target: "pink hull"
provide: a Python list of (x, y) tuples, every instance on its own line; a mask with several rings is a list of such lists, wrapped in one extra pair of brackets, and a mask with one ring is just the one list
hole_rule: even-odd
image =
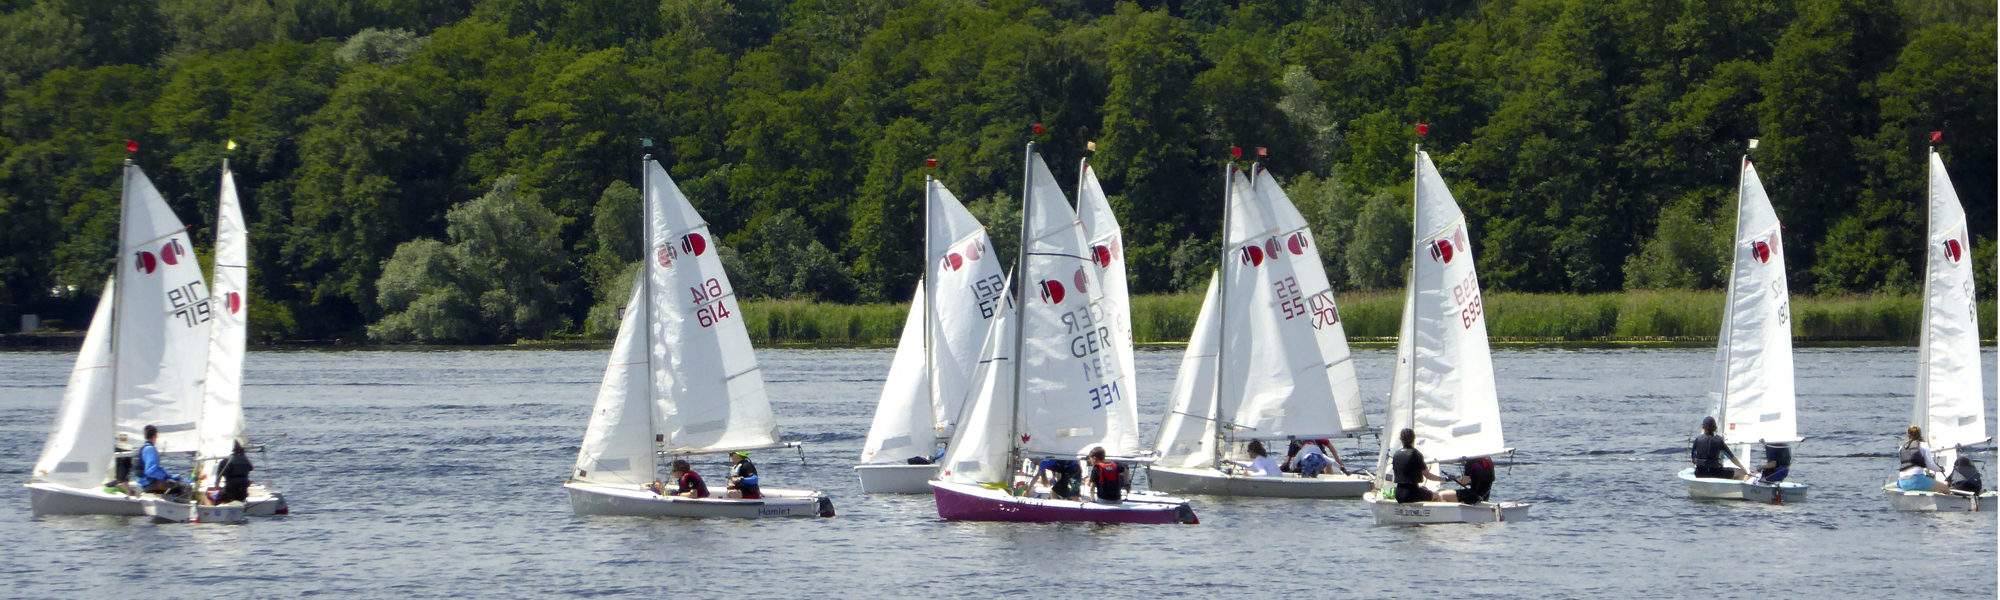
[(1004, 492), (963, 484), (932, 482), (931, 484), (939, 515), (948, 520), (1015, 522), (1079, 522), (1148, 524), (1199, 523), (1188, 504), (1134, 502), (1116, 505), (1010, 497)]

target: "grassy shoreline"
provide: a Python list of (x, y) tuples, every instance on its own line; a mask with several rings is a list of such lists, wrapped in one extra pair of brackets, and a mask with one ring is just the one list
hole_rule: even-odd
[[(1486, 293), (1489, 338), (1497, 345), (1541, 345), (1619, 347), (1650, 346), (1679, 347), (1713, 345), (1723, 309), (1723, 292), (1719, 291), (1643, 291), (1597, 294)], [(799, 300), (754, 300), (741, 303), (741, 315), (756, 347), (893, 347), (899, 339), (909, 304), (825, 304)], [(1922, 302), (1917, 295), (1868, 294), (1793, 298), (1794, 342), (1802, 346), (1853, 345), (1914, 345), (1918, 340)], [(1141, 346), (1170, 347), (1185, 344), (1201, 305), (1200, 293), (1133, 296), (1134, 341)], [(1399, 290), (1339, 294), (1336, 299), (1350, 342), (1363, 347), (1394, 344), (1404, 297)], [(74, 349), (81, 340), (81, 332), (47, 332), (43, 333), (0, 335), (0, 349)], [(608, 345), (610, 340), (571, 336), (514, 343), (521, 348), (594, 348)], [(339, 344), (307, 341), (280, 343), (258, 349), (294, 347), (408, 348), (413, 346), (381, 344)], [(1981, 339), (1990, 344), (1995, 334), (1994, 301), (1979, 302)]]

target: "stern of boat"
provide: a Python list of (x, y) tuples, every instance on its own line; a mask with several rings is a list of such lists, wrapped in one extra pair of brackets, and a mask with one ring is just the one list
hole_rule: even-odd
[(1891, 482), (1882, 488), (1893, 510), (1900, 512), (1990, 512), (2000, 507), (2000, 492), (1987, 491), (1974, 496), (1961, 493), (1942, 494), (1926, 491), (1904, 491)]
[(909, 494), (923, 494), (932, 491), (927, 482), (937, 475), (937, 466), (928, 464), (920, 465), (898, 464), (864, 464), (853, 467), (860, 480), (863, 493)]

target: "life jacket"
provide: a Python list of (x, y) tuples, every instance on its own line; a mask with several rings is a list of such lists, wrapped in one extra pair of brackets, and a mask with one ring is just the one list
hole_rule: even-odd
[(687, 471), (682, 473), (678, 479), (678, 482), (681, 487), (696, 492), (696, 498), (705, 498), (709, 495), (704, 482), (694, 471)]
[(1095, 463), (1093, 466), (1095, 472), (1098, 485), (1102, 486), (1107, 484), (1116, 485), (1121, 484), (1121, 468), (1117, 463), (1109, 461)]
[(1899, 451), (1899, 471), (1913, 467), (1921, 469), (1927, 467), (1921, 454), (1920, 445), (1914, 441), (1905, 443)]
[(1422, 484), (1425, 467), (1420, 452), (1410, 448), (1404, 448), (1396, 451), (1392, 460), (1394, 478), (1397, 484), (1414, 486)]
[(1494, 464), (1489, 456), (1470, 460), (1465, 463), (1465, 469), (1468, 474), (1481, 471), (1490, 472), (1494, 469)]

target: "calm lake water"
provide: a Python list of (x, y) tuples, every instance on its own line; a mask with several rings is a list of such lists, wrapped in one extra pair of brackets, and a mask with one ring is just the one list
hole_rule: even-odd
[[(1893, 514), (1877, 488), (1893, 473), (1891, 453), (1908, 421), (1916, 355), (1912, 348), (1800, 350), (1797, 363), (1803, 435), (1793, 479), (1814, 486), (1810, 503), (1782, 506), (1689, 502), (1675, 476), (1706, 400), (1711, 350), (1505, 350), (1494, 353), (1507, 439), (1519, 452), (1496, 486), (1495, 498), (1534, 502), (1532, 520), (1480, 526), (1378, 527), (1360, 502), (1196, 497), (1198, 526), (1123, 526), (948, 523), (939, 520), (929, 496), (864, 496), (852, 473), (891, 354), (889, 350), (796, 350), (759, 352), (786, 439), (806, 442), (805, 455), (767, 450), (756, 457), (767, 485), (820, 488), (834, 495), (839, 517), (758, 522), (574, 517), (559, 483), (571, 467), (605, 361), (603, 351), (258, 352), (248, 358), (245, 408), (253, 437), (277, 437), (256, 473), (291, 498), (292, 516), (227, 526), (153, 524), (142, 518), (31, 517), (25, 489), (0, 495), (0, 538), (15, 546), (0, 557), (0, 595), (12, 597), (543, 596), (933, 597), (950, 595), (1064, 597), (1256, 596), (1565, 598), (1570, 597), (1996, 597), (1996, 516)], [(52, 422), (73, 354), (0, 352), (0, 481), (24, 482)], [(1150, 443), (1179, 359), (1177, 351), (1140, 353), (1143, 440)], [(1391, 350), (1359, 350), (1359, 368), (1379, 425), (1391, 374)], [(1374, 448), (1339, 445), (1358, 464), (1372, 463)], [(715, 480), (721, 458), (696, 464)], [(1991, 351), (1985, 354), (1989, 391), (1994, 371)]]

